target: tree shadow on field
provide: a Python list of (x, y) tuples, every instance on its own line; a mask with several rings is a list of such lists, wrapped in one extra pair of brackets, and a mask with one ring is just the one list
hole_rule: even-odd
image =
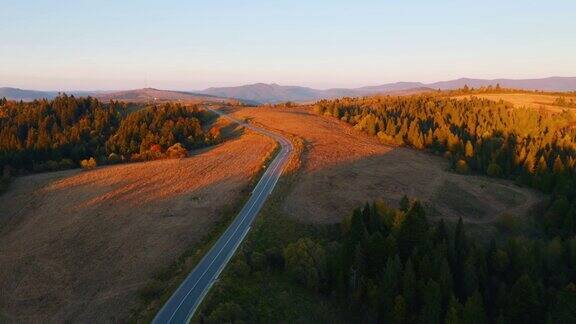
[(245, 133), (245, 128), (235, 123), (229, 123), (229, 124), (225, 126), (220, 129), (221, 135), (223, 140), (227, 140), (234, 139), (239, 137)]
[(326, 224), (339, 222), (356, 208), (374, 200), (382, 200), (391, 206), (396, 207), (403, 196), (419, 200), (427, 207), (429, 216), (433, 219), (445, 218), (450, 221), (455, 221), (461, 216), (467, 224), (484, 225), (493, 225), (499, 215), (510, 213), (522, 217), (545, 197), (533, 189), (520, 187), (510, 181), (473, 175), (461, 175), (450, 170), (448, 161), (438, 156), (401, 147), (395, 147), (385, 152), (381, 152), (359, 158), (350, 158), (319, 169), (301, 171), (297, 176), (292, 189), (286, 198), (282, 208), (283, 213), (306, 223)]

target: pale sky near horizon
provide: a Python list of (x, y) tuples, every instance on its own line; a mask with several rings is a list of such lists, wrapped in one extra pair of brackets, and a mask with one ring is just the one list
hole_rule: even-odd
[(532, 78), (552, 76), (576, 76), (576, 1), (501, 1), (314, 1), (310, 0), (274, 1), (121, 1), (72, 1), (0, 0), (0, 85), (43, 90), (99, 90), (140, 88), (146, 86), (169, 89), (189, 90), (261, 82), (318, 87), (354, 87), (400, 81), (430, 82), (464, 77), (485, 78)]

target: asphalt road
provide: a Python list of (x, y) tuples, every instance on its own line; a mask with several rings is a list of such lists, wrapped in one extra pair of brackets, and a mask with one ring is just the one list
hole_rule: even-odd
[(291, 142), (276, 133), (248, 124), (233, 118), (219, 111), (208, 108), (210, 110), (243, 126), (261, 134), (271, 137), (281, 145), (281, 149), (262, 176), (252, 192), (250, 197), (237, 216), (217, 241), (182, 283), (154, 318), (153, 323), (189, 323), (195, 311), (207, 293), (235, 252), (250, 229), (252, 223), (269, 195), (275, 186), (288, 160), (293, 148)]

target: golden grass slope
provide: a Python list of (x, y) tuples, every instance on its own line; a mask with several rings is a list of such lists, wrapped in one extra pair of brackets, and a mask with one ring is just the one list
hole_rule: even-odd
[(477, 176), (462, 176), (449, 171), (448, 162), (440, 157), (406, 148), (386, 146), (379, 143), (375, 137), (370, 137), (353, 129), (350, 125), (332, 118), (315, 115), (309, 107), (277, 108), (243, 108), (235, 110), (234, 115), (302, 139), (304, 144), (300, 173), (283, 206), (284, 213), (305, 222), (322, 223), (335, 223), (350, 214), (352, 209), (372, 200), (383, 199), (395, 206), (404, 194), (422, 201), (440, 216), (454, 220), (461, 216), (471, 223), (493, 223), (498, 215), (504, 214), (523, 215), (533, 206), (541, 200), (541, 195), (532, 190), (518, 187), (511, 183)]
[(17, 178), (10, 190), (0, 198), (0, 317), (14, 322), (107, 322), (124, 321), (138, 302), (137, 292), (158, 269), (170, 264), (188, 247), (201, 239), (219, 219), (225, 206), (233, 203), (252, 178), (260, 169), (264, 160), (274, 149), (275, 143), (266, 137), (253, 133), (246, 134), (215, 147), (198, 152), (189, 158), (103, 167), (87, 172), (76, 170), (41, 174)]

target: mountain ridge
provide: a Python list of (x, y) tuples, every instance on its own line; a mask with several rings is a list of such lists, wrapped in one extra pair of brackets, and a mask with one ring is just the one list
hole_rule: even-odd
[[(276, 84), (257, 83), (233, 87), (214, 87), (196, 92), (256, 101), (262, 103), (275, 103), (285, 101), (311, 101), (323, 99), (329, 99), (348, 96), (360, 96), (407, 91), (412, 89), (447, 90), (461, 88), (467, 85), (471, 87), (478, 87), (498, 84), (502, 87), (529, 90), (560, 91), (576, 91), (576, 77), (548, 77), (546, 78), (520, 79), (509, 79), (505, 78), (493, 79), (485, 79), (463, 78), (429, 83), (415, 82), (395, 82), (372, 86), (367, 86), (355, 88), (333, 88), (321, 90), (307, 87), (291, 86), (283, 86)], [(271, 92), (265, 95), (266, 88)]]
[(4, 97), (10, 100), (15, 100), (30, 101), (42, 99), (52, 99), (61, 93), (65, 93), (69, 95), (80, 96), (90, 96), (103, 101), (116, 100), (130, 102), (168, 101), (181, 100), (189, 102), (226, 102), (239, 101), (247, 103), (253, 103), (244, 100), (231, 98), (224, 98), (206, 94), (201, 94), (192, 92), (171, 90), (167, 90), (152, 88), (144, 88), (127, 90), (113, 91), (43, 91), (6, 87), (0, 87), (0, 98)]
[[(429, 83), (404, 81), (352, 88), (340, 88), (318, 89), (309, 87), (288, 85), (279, 85), (275, 83), (258, 83), (227, 87), (212, 87), (202, 90), (190, 91), (163, 90), (152, 88), (146, 88), (116, 91), (65, 91), (69, 94), (80, 96), (92, 96), (104, 100), (122, 100), (135, 101), (152, 100), (156, 98), (163, 98), (160, 100), (184, 100), (218, 102), (235, 99), (250, 104), (278, 103), (287, 101), (302, 102), (309, 102), (324, 99), (363, 96), (379, 94), (391, 94), (419, 92), (437, 90), (447, 90), (461, 88), (467, 85), (474, 88), (498, 84), (503, 87), (530, 90), (557, 91), (576, 91), (576, 77), (554, 77), (523, 79), (511, 79), (507, 78), (489, 79), (463, 78)], [(4, 97), (8, 99), (29, 101), (44, 98), (51, 99), (63, 92), (55, 91), (43, 91), (6, 87), (0, 87), (0, 98)]]

